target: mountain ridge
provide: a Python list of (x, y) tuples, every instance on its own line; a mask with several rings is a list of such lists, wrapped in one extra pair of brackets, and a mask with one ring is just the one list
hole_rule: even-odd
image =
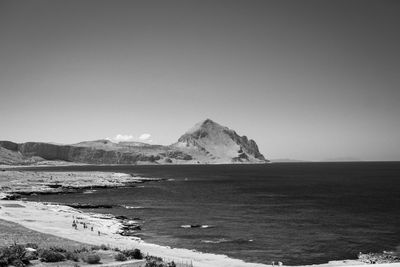
[(40, 142), (34, 142), (16, 143), (9, 141), (0, 141), (0, 164), (28, 164), (37, 163), (43, 161), (64, 161), (77, 163), (94, 164), (198, 164), (263, 163), (268, 162), (260, 152), (255, 141), (244, 136), (239, 136), (236, 132), (209, 119), (207, 119), (196, 124), (180, 137), (177, 142), (167, 146), (161, 145), (149, 144), (138, 142), (122, 142), (116, 143), (106, 139), (102, 139), (90, 141), (85, 141), (74, 144), (65, 145)]

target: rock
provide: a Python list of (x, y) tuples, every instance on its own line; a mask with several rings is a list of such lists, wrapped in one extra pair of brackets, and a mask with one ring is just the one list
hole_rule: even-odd
[(73, 208), (82, 209), (101, 209), (99, 208), (106, 209), (110, 209), (114, 206), (113, 205), (101, 204), (91, 204), (77, 203), (74, 203), (70, 204), (63, 204), (65, 205)]
[(123, 220), (128, 220), (129, 218), (125, 216), (121, 215), (117, 216), (115, 216), (116, 219)]
[(83, 142), (69, 145), (61, 145), (39, 142), (16, 143), (8, 141), (0, 141), (0, 163), (11, 164), (30, 164), (42, 161), (58, 161), (93, 164), (136, 164), (140, 163), (157, 164), (169, 164), (173, 162), (180, 163), (229, 163), (236, 162), (265, 163), (267, 161), (259, 151), (256, 142), (244, 136), (239, 136), (236, 132), (209, 119), (208, 119), (197, 124), (178, 139), (178, 142), (169, 146), (153, 145), (136, 142), (125, 142), (115, 143), (108, 140), (99, 140)]
[(198, 155), (202, 155), (210, 160), (211, 163), (249, 162), (256, 163), (263, 163), (267, 162), (263, 155), (259, 152), (258, 147), (254, 140), (250, 140), (245, 136), (240, 136), (234, 131), (226, 127), (220, 125), (209, 119), (197, 124), (191, 129), (179, 138), (178, 141), (174, 146), (183, 150), (188, 154)]
[(17, 200), (21, 198), (21, 196), (17, 194), (1, 193), (0, 191), (0, 200)]
[(119, 234), (123, 236), (136, 236), (137, 234), (137, 232), (135, 231), (125, 230), (119, 233)]

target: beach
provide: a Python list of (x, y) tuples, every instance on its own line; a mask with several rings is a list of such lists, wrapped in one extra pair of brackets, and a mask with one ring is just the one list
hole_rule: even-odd
[[(197, 267), (255, 267), (272, 266), (263, 264), (249, 263), (239, 260), (226, 257), (228, 256), (204, 253), (183, 249), (178, 249), (160, 246), (146, 243), (137, 238), (125, 237), (116, 233), (121, 226), (117, 220), (102, 215), (87, 213), (66, 206), (32, 202), (20, 201), (6, 201), (2, 200), (0, 203), (0, 219), (17, 223), (32, 230), (87, 244), (94, 245), (106, 244), (113, 248), (128, 249), (139, 248), (143, 253), (160, 257), (167, 260), (172, 260), (179, 262), (190, 263)], [(333, 261), (327, 264), (313, 265), (322, 267), (337, 266), (362, 266), (367, 265), (355, 260), (345, 260), (343, 261)], [(73, 220), (77, 220), (88, 225), (89, 229), (84, 229), (81, 225), (76, 229), (71, 226)], [(373, 266), (382, 267), (399, 267), (400, 263), (392, 263), (388, 264), (376, 264)], [(95, 231), (89, 230), (93, 226)]]
[[(69, 206), (52, 203), (17, 200), (0, 200), (0, 219), (16, 223), (31, 230), (90, 245), (98, 246), (104, 244), (112, 248), (127, 249), (140, 249), (144, 255), (150, 255), (160, 257), (167, 261), (180, 262), (200, 267), (254, 267), (271, 266), (264, 264), (247, 262), (219, 254), (207, 253), (181, 248), (174, 248), (147, 243), (137, 237), (120, 235), (124, 222), (112, 215), (84, 212)], [(150, 179), (138, 177), (123, 173), (83, 172), (33, 172), (5, 171), (0, 174), (0, 185), (5, 195), (21, 194), (55, 194), (71, 188), (82, 190), (97, 186), (102, 188), (132, 186), (145, 181), (157, 181), (157, 179)], [(340, 266), (344, 265), (359, 266), (366, 264), (357, 260), (340, 260), (314, 266)], [(392, 263), (390, 264), (375, 264), (379, 266), (399, 267), (400, 263)], [(77, 227), (72, 227), (75, 220)], [(84, 223), (88, 227), (83, 227)]]
[[(106, 244), (113, 248), (128, 249), (138, 248), (145, 254), (161, 257), (166, 260), (186, 263), (201, 267), (213, 266), (250, 267), (267, 266), (262, 264), (246, 263), (240, 260), (232, 259), (226, 256), (197, 252), (190, 250), (165, 247), (146, 243), (136, 237), (122, 236), (118, 233), (123, 226), (120, 221), (111, 216), (102, 214), (86, 213), (68, 206), (53, 204), (12, 200), (0, 200), (0, 219), (17, 223), (32, 230), (92, 245)], [(0, 196), (6, 198), (10, 196), (18, 196), (32, 194), (53, 194), (69, 192), (68, 190), (85, 190), (93, 188), (102, 188), (130, 186), (148, 181), (156, 181), (160, 179), (136, 177), (129, 174), (121, 173), (93, 172), (25, 172), (8, 170), (0, 173)], [(72, 225), (74, 220), (78, 222), (76, 230)], [(89, 227), (83, 228), (83, 222)]]
[[(88, 244), (95, 245), (106, 244), (112, 247), (117, 247), (122, 249), (137, 248), (141, 250), (144, 254), (148, 254), (179, 262), (192, 262), (194, 266), (205, 267), (218, 266), (225, 267), (232, 266), (255, 267), (268, 266), (261, 264), (246, 263), (240, 260), (232, 259), (222, 255), (217, 255), (197, 252), (189, 250), (170, 248), (146, 243), (136, 238), (122, 236), (117, 233), (121, 225), (117, 220), (109, 218), (103, 215), (98, 215), (82, 212), (67, 206), (47, 204), (34, 202), (16, 201), (0, 201), (0, 219), (14, 222), (33, 230)], [(78, 224), (78, 230), (72, 227), (72, 221), (77, 218), (78, 221), (85, 222), (89, 227), (89, 229), (84, 229)], [(93, 225), (94, 231), (89, 230)], [(100, 236), (97, 232), (100, 231)]]

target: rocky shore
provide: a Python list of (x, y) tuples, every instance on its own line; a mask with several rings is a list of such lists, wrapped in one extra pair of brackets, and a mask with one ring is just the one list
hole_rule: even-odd
[[(137, 177), (131, 174), (103, 172), (45, 172), (25, 171), (5, 170), (0, 172), (0, 199), (7, 200), (15, 200), (25, 195), (40, 194), (74, 193), (101, 188), (109, 188), (135, 186), (139, 183), (142, 183), (152, 181), (159, 181), (162, 179)], [(82, 204), (80, 208), (86, 208)]]

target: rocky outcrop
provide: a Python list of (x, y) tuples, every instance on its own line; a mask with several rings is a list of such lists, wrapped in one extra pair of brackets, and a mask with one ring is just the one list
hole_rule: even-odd
[(249, 139), (245, 136), (239, 136), (235, 131), (221, 125), (209, 119), (208, 119), (197, 124), (186, 133), (179, 138), (178, 141), (174, 146), (181, 149), (187, 153), (192, 155), (193, 158), (197, 158), (201, 155), (207, 159), (211, 163), (221, 163), (244, 162), (261, 163), (267, 161), (259, 151), (258, 147), (254, 140)]
[(38, 142), (28, 142), (19, 144), (8, 141), (0, 141), (0, 164), (29, 164), (45, 160), (50, 161), (62, 161), (78, 163), (97, 164), (174, 164), (190, 163), (238, 163), (242, 162), (259, 163), (266, 162), (265, 158), (259, 151), (257, 145), (254, 140), (250, 140), (245, 136), (240, 136), (234, 131), (218, 124), (208, 119), (196, 125), (186, 133), (180, 137), (177, 143), (169, 146), (153, 145), (136, 142), (125, 142), (115, 143), (108, 140), (102, 140), (88, 141), (70, 145), (62, 145)]

